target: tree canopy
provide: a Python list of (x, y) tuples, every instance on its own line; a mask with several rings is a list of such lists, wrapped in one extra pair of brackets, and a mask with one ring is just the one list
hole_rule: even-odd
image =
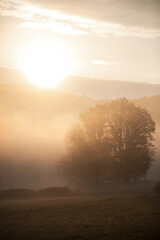
[(115, 100), (105, 104), (98, 105), (80, 114), (78, 121), (71, 128), (67, 134), (66, 139), (66, 144), (67, 150), (66, 154), (60, 162), (59, 165), (62, 174), (71, 180), (79, 182), (97, 182), (101, 179), (120, 180), (127, 181), (137, 179), (144, 176), (149, 168), (150, 164), (153, 159), (154, 150), (153, 141), (153, 134), (155, 130), (155, 124), (150, 115), (145, 109), (136, 106), (131, 102), (124, 98)]

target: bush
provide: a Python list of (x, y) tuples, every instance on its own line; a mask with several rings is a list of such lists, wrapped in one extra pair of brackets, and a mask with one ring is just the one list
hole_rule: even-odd
[(12, 189), (4, 190), (0, 191), (0, 200), (8, 200), (21, 199), (38, 198), (44, 198), (61, 197), (66, 197), (77, 196), (83, 194), (78, 190), (72, 190), (67, 187), (51, 187), (43, 189), (37, 190), (19, 189)]
[(22, 199), (34, 197), (34, 192), (33, 190), (23, 189), (10, 189), (6, 190), (0, 191), (0, 200), (4, 200), (7, 199), (11, 200), (16, 199)]

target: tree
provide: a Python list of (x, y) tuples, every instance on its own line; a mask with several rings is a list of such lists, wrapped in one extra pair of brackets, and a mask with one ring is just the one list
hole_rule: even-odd
[(154, 151), (153, 140), (153, 134), (155, 130), (155, 124), (150, 115), (145, 109), (136, 106), (131, 102), (124, 98), (112, 101), (106, 104), (98, 105), (81, 114), (77, 123), (73, 126), (72, 126), (67, 135), (66, 140), (67, 153), (59, 163), (59, 168), (64, 175), (74, 181), (81, 181), (98, 182), (100, 178), (128, 181), (145, 176), (148, 169), (153, 158)]

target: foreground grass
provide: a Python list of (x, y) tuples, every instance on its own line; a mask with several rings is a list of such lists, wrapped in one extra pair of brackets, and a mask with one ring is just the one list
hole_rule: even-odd
[(95, 197), (89, 197), (58, 199), (36, 200), (16, 201), (0, 202), (0, 239), (7, 240), (47, 240), (51, 239), (60, 240), (64, 239), (69, 240), (78, 239), (99, 240), (104, 239), (131, 240), (135, 239), (146, 240), (156, 240), (160, 239), (160, 196), (150, 195), (151, 196), (127, 195), (118, 196), (101, 198)]

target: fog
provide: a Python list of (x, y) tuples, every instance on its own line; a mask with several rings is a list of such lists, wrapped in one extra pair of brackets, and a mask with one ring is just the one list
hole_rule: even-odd
[[(57, 93), (52, 90), (42, 90), (26, 85), (13, 84), (9, 85), (5, 85), (1, 84), (0, 89), (0, 189), (17, 188), (42, 188), (52, 186), (62, 186), (68, 184), (61, 178), (57, 172), (56, 165), (57, 161), (61, 158), (65, 151), (65, 135), (71, 124), (73, 124), (76, 120), (80, 112), (85, 110), (92, 106), (96, 105), (98, 101), (85, 97), (80, 97), (68, 94)], [(152, 165), (147, 175), (147, 178), (152, 179), (157, 179), (160, 173), (159, 154), (160, 145), (159, 136), (160, 136), (159, 125), (157, 125), (157, 129), (155, 137), (157, 140), (156, 142), (157, 152), (155, 157), (156, 161)], [(144, 106), (150, 110), (151, 108), (153, 117), (158, 123), (159, 115), (154, 113), (152, 99), (147, 98), (147, 102), (151, 104), (145, 104), (145, 99), (135, 103)]]
[(7, 119), (7, 126), (3, 126), (3, 133), (1, 136), (1, 147), (0, 151), (1, 161), (1, 187), (5, 188), (26, 187), (38, 187), (46, 185), (56, 185), (57, 177), (54, 169), (55, 163), (61, 156), (62, 152), (64, 151), (63, 136), (63, 123), (60, 129), (60, 124), (55, 120), (52, 121), (57, 125), (50, 124), (47, 120), (43, 121), (39, 120), (36, 125), (35, 123), (31, 124), (31, 122), (23, 116), (20, 116), (15, 119), (15, 117), (10, 117), (10, 119)]
[(26, 85), (4, 85), (2, 84), (0, 88), (0, 100), (1, 98), (0, 107), (0, 166), (1, 164), (0, 184), (1, 188), (17, 188), (21, 187), (36, 188), (61, 184), (63, 185), (64, 181), (58, 177), (55, 168), (55, 164), (61, 157), (65, 151), (64, 140), (66, 132), (70, 125), (78, 115), (80, 111), (92, 105), (93, 101), (86, 98), (71, 96), (73, 95), (58, 94), (51, 90), (42, 90)]

